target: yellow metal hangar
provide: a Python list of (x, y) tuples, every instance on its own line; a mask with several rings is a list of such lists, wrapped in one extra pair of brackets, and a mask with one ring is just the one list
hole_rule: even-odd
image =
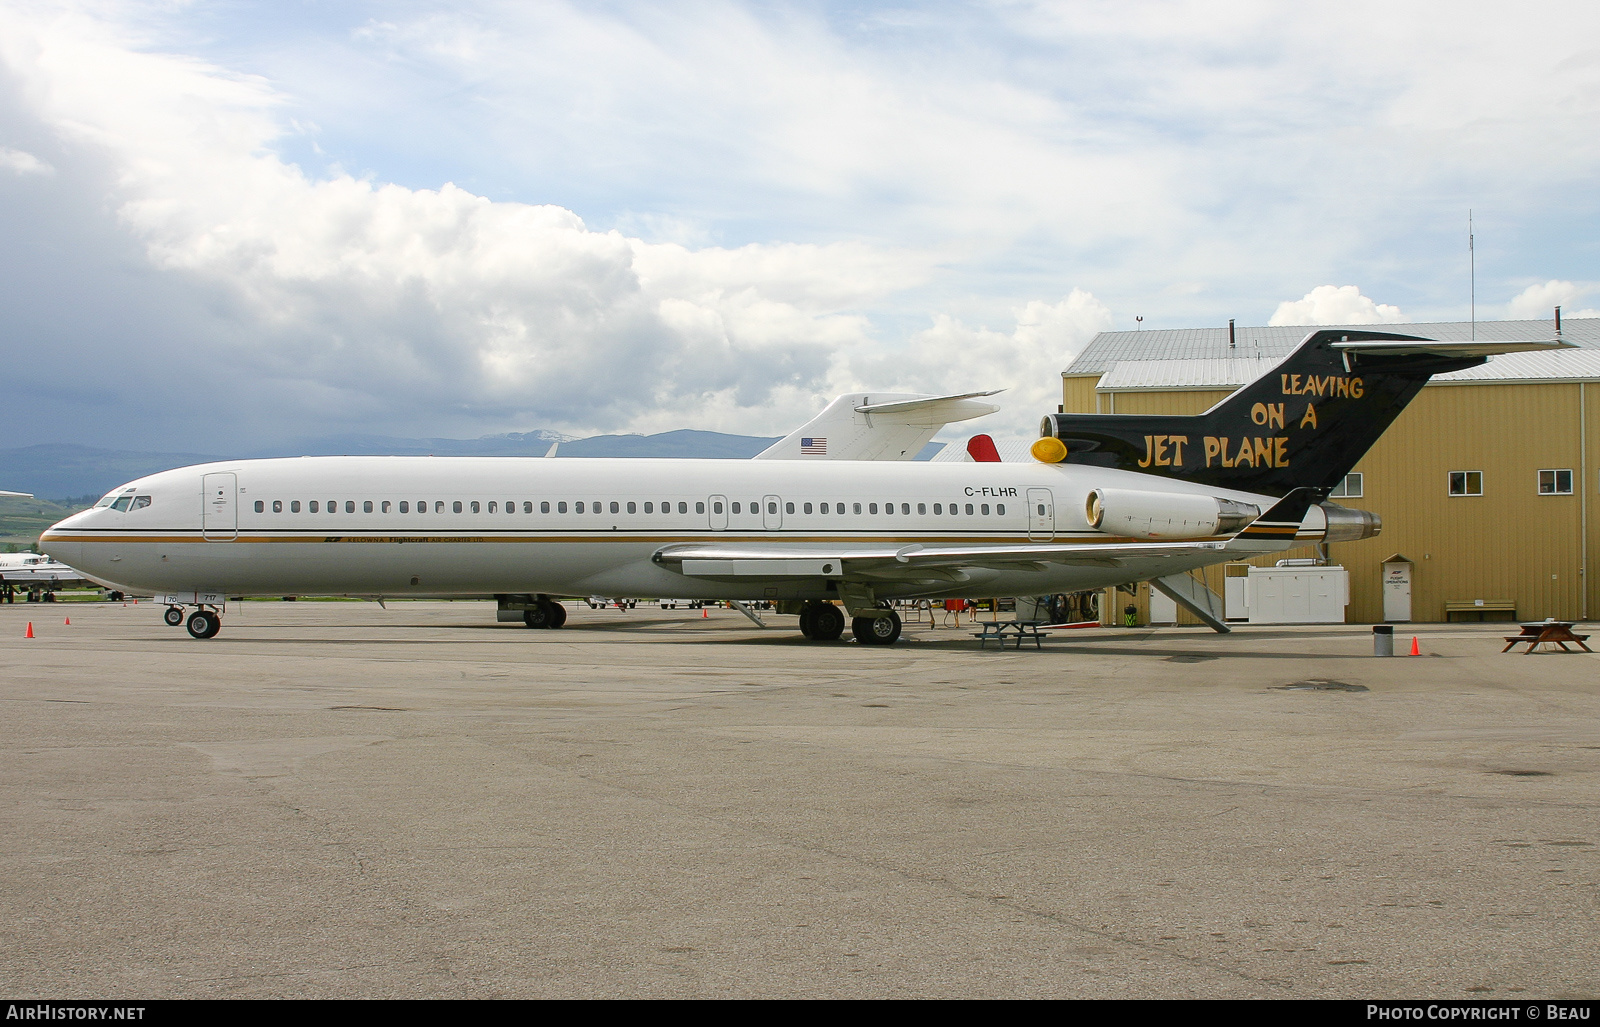
[[(1384, 525), (1378, 537), (1328, 546), (1327, 561), (1348, 570), (1348, 622), (1544, 619), (1587, 620), (1600, 614), (1600, 569), (1590, 570), (1590, 557), (1600, 552), (1600, 393), (1600, 318), (1562, 318), (1560, 338), (1580, 349), (1495, 356), (1486, 365), (1434, 377), (1360, 462), (1331, 501), (1378, 513)], [(1101, 332), (1063, 373), (1063, 413), (1199, 414), (1267, 371), (1313, 329), (1304, 326), (1228, 327), (1223, 328)], [(1442, 340), (1551, 340), (1558, 325), (1552, 320), (1348, 325)], [(1246, 565), (1208, 568), (1206, 582), (1219, 596), (1228, 594), (1227, 579), (1248, 573)], [(1323, 556), (1309, 548), (1254, 561), (1261, 564)], [(1148, 591), (1140, 588), (1139, 621), (1149, 617)], [(1178, 623), (1198, 623), (1186, 611), (1178, 610)]]

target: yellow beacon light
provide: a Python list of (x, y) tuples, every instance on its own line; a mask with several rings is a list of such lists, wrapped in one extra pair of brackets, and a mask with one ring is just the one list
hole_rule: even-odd
[(1064, 460), (1068, 454), (1067, 446), (1059, 439), (1054, 437), (1042, 437), (1030, 446), (1030, 453), (1036, 460), (1046, 463), (1058, 463)]

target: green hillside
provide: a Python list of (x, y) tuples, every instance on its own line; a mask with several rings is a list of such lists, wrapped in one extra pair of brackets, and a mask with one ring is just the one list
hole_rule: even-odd
[(97, 497), (86, 496), (58, 503), (42, 500), (0, 496), (0, 551), (17, 552), (29, 549), (37, 540), (41, 532), (58, 521), (93, 504)]

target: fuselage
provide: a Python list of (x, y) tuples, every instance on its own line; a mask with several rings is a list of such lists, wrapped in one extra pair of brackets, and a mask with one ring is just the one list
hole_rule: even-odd
[[(890, 545), (963, 546), (1142, 541), (1097, 530), (1085, 520), (1084, 498), (1096, 488), (1144, 489), (1212, 496), (1269, 507), (1273, 498), (1165, 480), (1133, 472), (1069, 464), (503, 458), (323, 457), (223, 462), (164, 471), (121, 486), (97, 506), (56, 524), (40, 538), (42, 550), (125, 592), (251, 595), (483, 596), (513, 593), (724, 599), (826, 599), (838, 586), (822, 577), (722, 581), (691, 577), (652, 558), (666, 546), (698, 542), (835, 553)], [(878, 596), (1029, 595), (1092, 588), (1193, 568), (1228, 557), (1211, 551), (1174, 559), (1100, 567), (1058, 564), (1016, 569), (975, 568), (958, 582), (879, 582)]]

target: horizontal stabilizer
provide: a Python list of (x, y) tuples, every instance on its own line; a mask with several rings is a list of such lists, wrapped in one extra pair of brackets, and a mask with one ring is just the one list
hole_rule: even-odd
[(1335, 351), (1374, 356), (1432, 356), (1450, 358), (1472, 358), (1519, 352), (1545, 352), (1578, 347), (1559, 339), (1532, 341), (1492, 340), (1450, 341), (1423, 340), (1374, 340), (1336, 341), (1329, 344)]

